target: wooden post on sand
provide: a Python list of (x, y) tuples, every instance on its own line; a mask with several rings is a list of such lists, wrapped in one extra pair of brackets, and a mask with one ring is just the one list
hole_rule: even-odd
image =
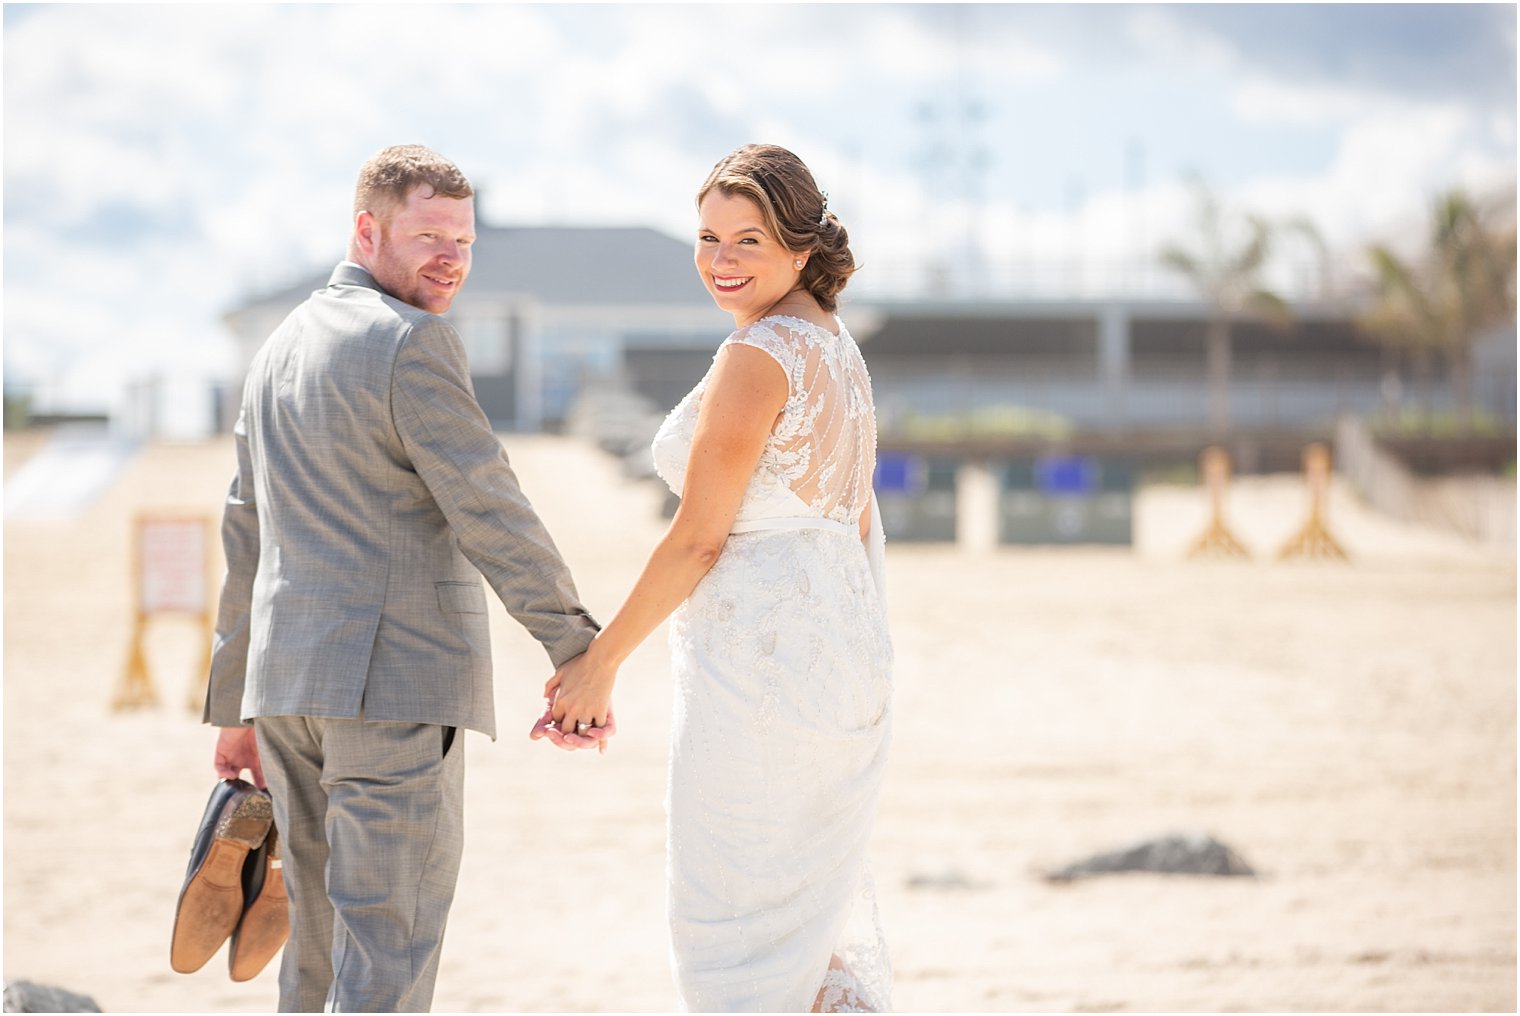
[(1330, 475), (1330, 451), (1324, 443), (1313, 443), (1304, 448), (1303, 459), (1306, 483), (1310, 497), (1309, 515), (1304, 525), (1279, 551), (1278, 558), (1282, 560), (1298, 557), (1349, 560), (1347, 553), (1329, 532), (1324, 520)]
[(1229, 455), (1223, 448), (1212, 446), (1203, 451), (1200, 459), (1201, 467), (1210, 497), (1210, 523), (1188, 551), (1188, 558), (1207, 556), (1249, 558), (1250, 554), (1229, 529), (1223, 520), (1223, 503), (1230, 473)]

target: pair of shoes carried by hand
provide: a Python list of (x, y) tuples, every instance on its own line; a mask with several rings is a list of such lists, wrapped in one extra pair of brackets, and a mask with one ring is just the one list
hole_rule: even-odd
[(288, 938), (288, 908), (269, 794), (240, 779), (223, 780), (214, 787), (193, 842), (190, 860), (178, 900), (171, 945), (171, 966), (177, 972), (190, 973), (200, 969), (230, 937), (229, 966), (232, 979), (241, 982), (257, 975)]

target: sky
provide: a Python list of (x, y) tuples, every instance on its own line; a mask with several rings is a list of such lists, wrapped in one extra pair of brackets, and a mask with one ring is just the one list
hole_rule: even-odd
[[(1433, 197), (1454, 186), (1513, 195), (1516, 169), (1516, 9), (1514, 5), (923, 5), (909, 4), (64, 5), (4, 4), (4, 365), (6, 389), (28, 388), (43, 411), (119, 409), (126, 385), (156, 376), (178, 383), (238, 374), (222, 316), (247, 297), (324, 273), (344, 254), (354, 179), (365, 158), (388, 144), (422, 142), (454, 160), (478, 188), (477, 218), (488, 225), (646, 225), (686, 240), (694, 226), (693, 193), (713, 164), (737, 145), (758, 140), (790, 147), (812, 168), (864, 266), (851, 289), (872, 297), (913, 297), (931, 276), (954, 292), (1007, 295), (1063, 289), (1097, 295), (1140, 278), (1154, 295), (1174, 291), (1153, 259), (1162, 242), (1188, 240), (1199, 180), (1234, 214), (1313, 221), (1345, 272), (1354, 273), (1367, 243), (1418, 244)], [(1276, 271), (1290, 287), (1309, 253), (1285, 244)]]

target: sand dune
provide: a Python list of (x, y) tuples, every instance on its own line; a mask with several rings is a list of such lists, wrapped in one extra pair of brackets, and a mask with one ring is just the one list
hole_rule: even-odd
[[(1229, 518), (1256, 561), (1186, 562), (1181, 553), (1205, 522), (1205, 497), (1194, 488), (1148, 488), (1138, 496), (1136, 550), (1005, 550), (974, 558), (947, 547), (894, 545), (888, 556), (898, 684), (896, 740), (873, 857), (896, 968), (898, 1009), (935, 1011), (1514, 1010), (1516, 1006), (1515, 560), (1452, 536), (1382, 521), (1336, 487), (1329, 524), (1356, 559), (1351, 565), (1270, 561), (1303, 518), (1303, 490), (1293, 478), (1244, 478), (1231, 491)], [(87, 514), (67, 523), (5, 523), (4, 974), (86, 992), (108, 1011), (268, 1011), (275, 1001), (275, 967), (242, 986), (228, 980), (223, 953), (193, 976), (168, 969), (170, 923), (191, 834), (211, 784), (211, 732), (184, 709), (199, 649), (193, 624), (168, 618), (155, 623), (150, 649), (163, 706), (112, 714), (130, 632), (129, 519), (143, 509), (217, 513), (233, 461), (229, 442), (147, 448)], [(663, 792), (669, 697), (663, 632), (632, 657), (619, 684), (620, 736), (607, 756), (567, 755), (527, 740), (548, 661), (497, 605), (494, 614), (500, 740), (468, 739), (467, 846), (434, 1007), (440, 1011), (665, 1010), (674, 1005), (663, 935)], [(555, 534), (593, 611), (610, 615), (661, 529), (656, 489), (622, 481), (612, 460), (566, 438), (507, 437), (524, 486)], [(1258, 880), (1122, 875), (1056, 886), (1039, 872), (1147, 836), (1196, 827), (1229, 843), (1263, 874)], [(32, 449), (6, 436), (7, 473)]]

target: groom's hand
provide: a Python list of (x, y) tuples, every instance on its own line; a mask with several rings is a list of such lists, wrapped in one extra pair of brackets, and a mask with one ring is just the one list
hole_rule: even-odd
[(531, 740), (546, 739), (563, 750), (572, 751), (594, 747), (601, 753), (605, 753), (609, 741), (617, 732), (614, 714), (609, 704), (605, 724), (591, 728), (582, 734), (559, 730), (553, 718), (553, 696), (547, 701), (544, 713), (536, 722), (529, 734)]
[(218, 777), (226, 779), (239, 779), (244, 770), (250, 771), (255, 786), (263, 790), (267, 787), (261, 764), (254, 727), (224, 727), (218, 729), (218, 736), (214, 752), (214, 767)]

